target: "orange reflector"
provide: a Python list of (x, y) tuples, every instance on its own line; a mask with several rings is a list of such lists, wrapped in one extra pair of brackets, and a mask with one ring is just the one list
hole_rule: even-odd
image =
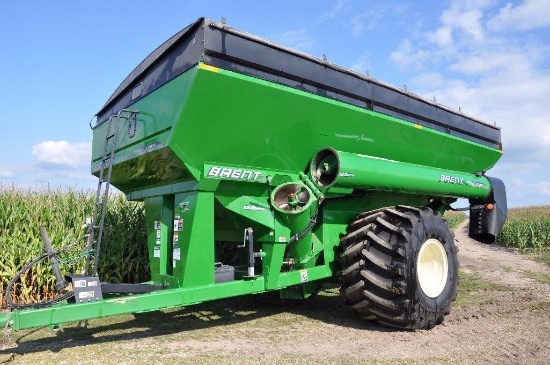
[(488, 210), (492, 210), (494, 209), (494, 205), (490, 203), (486, 205), (486, 207)]

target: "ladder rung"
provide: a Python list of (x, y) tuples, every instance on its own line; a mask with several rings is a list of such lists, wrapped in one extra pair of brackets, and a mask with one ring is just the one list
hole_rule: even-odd
[(111, 133), (113, 134), (106, 135), (106, 140), (108, 140), (114, 137), (115, 135), (115, 133)]

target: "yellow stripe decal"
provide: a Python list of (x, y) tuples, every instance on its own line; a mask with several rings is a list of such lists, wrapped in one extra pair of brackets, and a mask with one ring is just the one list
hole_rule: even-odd
[(423, 129), (423, 126), (422, 126), (418, 124), (414, 124), (414, 127), (418, 129)]
[(199, 64), (199, 68), (202, 69), (218, 73), (219, 72), (219, 68), (217, 67), (211, 66), (201, 62)]

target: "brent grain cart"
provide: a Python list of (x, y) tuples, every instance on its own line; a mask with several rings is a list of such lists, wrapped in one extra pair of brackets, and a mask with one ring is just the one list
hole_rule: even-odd
[[(364, 75), (202, 17), (166, 41), (131, 72), (98, 113), (93, 129), (92, 173), (99, 178), (95, 210), (88, 229), (86, 272), (61, 275), (45, 230), (42, 235), (57, 278), (58, 300), (24, 306), (12, 302), (6, 294), (13, 311), (0, 316), (0, 324), (17, 330), (126, 313), (149, 311), (242, 295), (274, 292), (282, 299), (304, 299), (318, 292), (320, 280), (339, 278), (346, 303), (361, 317), (401, 328), (430, 328), (444, 320), (456, 295), (458, 262), (454, 237), (442, 215), (459, 198), (470, 199), (470, 236), (483, 242), (493, 242), (507, 215), (504, 183), (486, 175), (502, 155), (500, 128)], [(107, 196), (112, 184), (131, 200), (144, 201), (151, 281), (139, 284), (103, 283), (97, 275), (102, 239)]]

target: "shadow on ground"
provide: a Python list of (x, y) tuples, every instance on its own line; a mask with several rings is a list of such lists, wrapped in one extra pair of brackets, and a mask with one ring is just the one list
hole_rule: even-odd
[[(95, 319), (75, 325), (67, 326), (52, 337), (34, 339), (39, 329), (11, 333), (11, 347), (1, 350), (0, 354), (26, 354), (34, 352), (49, 351), (57, 352), (63, 349), (108, 342), (125, 341), (181, 333), (182, 337), (186, 332), (249, 322), (260, 318), (288, 314), (301, 316), (329, 324), (363, 330), (385, 332), (392, 332), (397, 330), (366, 321), (356, 316), (351, 309), (346, 306), (342, 297), (338, 295), (338, 285), (327, 282), (319, 294), (299, 305), (288, 306), (272, 305), (259, 301), (252, 295), (215, 301), (184, 308), (126, 315), (127, 320), (118, 323), (100, 324), (107, 319)], [(13, 357), (1, 363), (9, 363)]]

